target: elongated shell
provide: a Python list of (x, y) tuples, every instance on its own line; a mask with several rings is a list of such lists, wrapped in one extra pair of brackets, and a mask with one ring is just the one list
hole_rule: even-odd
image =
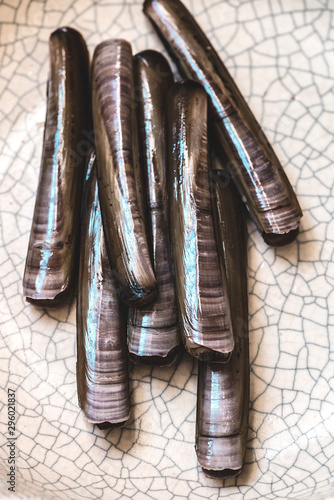
[(227, 157), (227, 165), (232, 173), (238, 188), (251, 214), (266, 242), (273, 246), (280, 246), (291, 242), (297, 236), (302, 213), (293, 189), (278, 159), (260, 127), (232, 78), (208, 39), (189, 12), (179, 0), (145, 0), (144, 11), (171, 53), (184, 77), (196, 80), (203, 84), (209, 97), (211, 114), (214, 128), (219, 141)]
[(171, 364), (175, 359), (179, 349), (180, 339), (178, 328), (178, 322), (170, 248), (165, 167), (164, 107), (166, 95), (173, 82), (173, 76), (168, 63), (161, 53), (149, 50), (137, 54), (134, 59), (134, 77), (136, 92), (136, 106), (139, 128), (139, 143), (141, 147), (141, 164), (143, 175), (148, 208), (146, 218), (150, 236), (153, 265), (158, 286), (157, 296), (153, 302), (144, 308), (130, 308), (128, 316), (128, 348), (130, 357), (133, 361), (162, 365)]
[(23, 282), (23, 293), (27, 300), (37, 305), (46, 306), (56, 306), (67, 297), (72, 285), (77, 251), (81, 198), (84, 178), (85, 156), (83, 150), (84, 132), (90, 130), (89, 58), (86, 45), (81, 35), (71, 28), (61, 28), (52, 33), (49, 41), (50, 59), (50, 72), (48, 84), (47, 110), (44, 133), (42, 160)]
[(202, 360), (227, 361), (234, 345), (229, 315), (229, 304), (226, 296), (215, 237), (209, 185), (209, 176), (207, 152), (207, 96), (202, 86), (191, 80), (174, 84), (169, 94), (167, 102), (166, 124), (168, 133), (168, 185), (170, 216), (170, 224), (176, 285), (184, 343), (187, 350), (192, 354)]
[(199, 363), (196, 434), (196, 451), (200, 464), (207, 475), (215, 477), (229, 477), (237, 475), (242, 467), (245, 454), (247, 439), (249, 404), (249, 361), (248, 316), (247, 267), (247, 240), (243, 205), (232, 182), (226, 184), (226, 177), (223, 172), (217, 172), (216, 193), (218, 210), (216, 224), (217, 236), (223, 248), (224, 262), (227, 277), (235, 344), (231, 359), (225, 364), (219, 364)]
[(152, 300), (156, 293), (156, 281), (151, 264), (141, 206), (141, 183), (138, 159), (135, 117), (134, 118), (132, 53), (130, 44), (124, 40), (115, 39), (106, 41), (98, 45), (95, 51), (93, 61), (93, 107), (94, 129), (97, 153), (99, 189), (101, 206), (107, 249), (112, 268), (118, 283), (122, 300), (129, 305), (144, 305)]
[(126, 343), (126, 316), (124, 308), (118, 297), (116, 287), (105, 248), (96, 174), (95, 152), (92, 152), (88, 166), (83, 209), (78, 297), (77, 308), (77, 380), (79, 403), (88, 421), (97, 425), (101, 428), (124, 425), (129, 416), (129, 390)]

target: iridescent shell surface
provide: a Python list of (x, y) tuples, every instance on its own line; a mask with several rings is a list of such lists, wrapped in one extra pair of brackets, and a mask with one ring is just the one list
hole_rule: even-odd
[(144, 305), (152, 301), (156, 293), (156, 282), (150, 259), (146, 235), (146, 230), (142, 214), (142, 184), (139, 166), (136, 123), (134, 111), (133, 90), (133, 65), (132, 50), (130, 44), (124, 40), (117, 39), (104, 41), (96, 47), (93, 60), (92, 80), (94, 130), (97, 154), (99, 192), (107, 250), (114, 274), (117, 280), (122, 300), (131, 306)]
[(150, 238), (150, 247), (155, 275), (157, 280), (158, 289), (156, 297), (152, 303), (142, 308), (130, 308), (128, 316), (128, 346), (130, 357), (133, 361), (162, 365), (171, 364), (175, 359), (179, 350), (180, 340), (174, 281), (172, 269), (169, 229), (165, 164), (166, 153), (164, 127), (164, 108), (166, 95), (173, 82), (173, 76), (168, 63), (162, 54), (154, 51), (145, 51), (136, 55), (134, 59), (134, 77), (136, 92), (136, 110), (138, 119), (140, 158), (147, 204), (146, 217), (147, 226)]
[(219, 477), (231, 477), (240, 473), (243, 463), (246, 449), (248, 425), (249, 403), (249, 359), (248, 314), (247, 265), (247, 237), (244, 208), (236, 189), (221, 170), (216, 176), (215, 189), (217, 208), (215, 223), (216, 227), (217, 239), (223, 248), (223, 264), (226, 272), (231, 309), (235, 346), (230, 360), (225, 364), (200, 363), (198, 377), (196, 436), (196, 450), (199, 461), (204, 471), (208, 476)]
[(89, 58), (86, 44), (79, 32), (70, 28), (60, 28), (51, 34), (49, 42), (50, 62), (50, 70), (47, 94), (47, 110), (44, 133), (42, 160), (23, 282), (23, 293), (28, 301), (41, 306), (57, 306), (71, 293), (74, 278), (78, 246), (80, 210), (84, 176), (85, 158), (84, 148), (80, 147), (85, 138), (84, 133), (90, 130)]
[(219, 248), (216, 243), (210, 192), (207, 144), (207, 96), (202, 86), (196, 82), (185, 81), (174, 84), (169, 93), (167, 102), (166, 125), (167, 129), (168, 185), (170, 216), (170, 224), (176, 285), (184, 345), (189, 352), (200, 359), (205, 360), (227, 361), (233, 349), (234, 344), (230, 320), (230, 315), (223, 270), (220, 263)]
[(126, 311), (118, 296), (115, 282), (110, 266), (105, 246), (96, 175), (96, 154), (92, 152), (88, 166), (83, 209), (79, 279), (77, 310), (77, 382), (79, 403), (88, 421), (97, 425), (101, 428), (124, 425), (129, 416), (129, 389), (126, 342)]
[(297, 236), (302, 212), (293, 189), (275, 153), (231, 76), (207, 37), (190, 13), (179, 0), (146, 0), (144, 4), (144, 12), (150, 20), (170, 52), (183, 76), (199, 81), (206, 89), (209, 99), (212, 125), (225, 158), (225, 165), (233, 176), (240, 192), (254, 220), (267, 243), (273, 246), (281, 246), (290, 242)]

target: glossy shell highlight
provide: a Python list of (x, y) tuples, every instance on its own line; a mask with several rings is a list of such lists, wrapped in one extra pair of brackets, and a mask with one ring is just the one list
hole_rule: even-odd
[(77, 382), (79, 403), (88, 421), (104, 428), (124, 425), (129, 417), (129, 389), (126, 340), (126, 312), (123, 305), (119, 299), (114, 278), (112, 274), (105, 246), (96, 175), (96, 154), (92, 152), (88, 166), (83, 209), (80, 264), (77, 311)]
[(174, 59), (183, 77), (193, 79), (201, 83), (205, 88), (209, 98), (211, 123), (225, 158), (225, 165), (229, 170), (254, 220), (267, 243), (273, 246), (282, 246), (291, 242), (297, 237), (302, 212), (293, 189), (276, 155), (235, 83), (212, 45), (190, 13), (179, 0), (145, 0), (144, 11)]
[(210, 187), (207, 146), (207, 96), (202, 86), (193, 81), (185, 81), (174, 84), (169, 93), (167, 101), (166, 125), (168, 133), (167, 147), (168, 163), (168, 185), (171, 234), (176, 285), (184, 345), (190, 353), (201, 360), (227, 362), (234, 346), (229, 307), (223, 271), (220, 264), (219, 249), (215, 239)]
[(52, 33), (49, 41), (50, 59), (50, 71), (47, 94), (47, 109), (44, 133), (42, 160), (23, 282), (23, 293), (27, 300), (37, 305), (53, 307), (61, 304), (71, 293), (76, 271), (76, 261), (78, 246), (80, 213), (86, 155), (84, 145), (86, 139), (84, 133), (90, 130), (89, 56), (86, 45), (80, 33), (70, 28), (61, 28)]
[(143, 216), (142, 183), (139, 165), (136, 122), (134, 112), (133, 89), (133, 69), (132, 52), (130, 44), (124, 40), (116, 39), (103, 42), (97, 46), (94, 53), (92, 74), (94, 131), (96, 144), (98, 172), (99, 192), (107, 251), (120, 292), (121, 299), (130, 306), (142, 306), (152, 301), (156, 294), (156, 282), (150, 259)]
[(244, 207), (232, 181), (228, 182), (228, 174), (221, 171), (216, 174), (215, 185), (215, 191), (217, 206), (215, 221), (217, 238), (223, 249), (223, 263), (227, 278), (235, 345), (231, 358), (226, 364), (199, 363), (198, 378), (196, 434), (196, 450), (199, 462), (208, 477), (232, 477), (240, 473), (244, 460), (247, 441), (249, 406), (249, 359), (248, 314), (247, 265), (247, 234), (245, 220)]
[(176, 358), (179, 351), (180, 341), (176, 300), (172, 268), (169, 229), (165, 164), (166, 153), (164, 127), (164, 108), (166, 95), (173, 82), (173, 76), (168, 63), (162, 54), (149, 50), (137, 54), (134, 59), (134, 71), (136, 94), (136, 109), (139, 127), (140, 161), (144, 183), (144, 188), (147, 202), (146, 219), (149, 236), (153, 266), (157, 282), (157, 296), (153, 302), (143, 308), (130, 308), (128, 316), (128, 347), (130, 358), (135, 362), (141, 362), (158, 365), (170, 365)]

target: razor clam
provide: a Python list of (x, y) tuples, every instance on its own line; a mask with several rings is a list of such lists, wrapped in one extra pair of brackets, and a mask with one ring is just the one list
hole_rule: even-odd
[(199, 462), (206, 475), (213, 477), (229, 477), (237, 475), (241, 471), (245, 454), (247, 439), (249, 404), (249, 361), (248, 316), (247, 267), (247, 236), (243, 205), (232, 181), (228, 184), (223, 172), (217, 172), (215, 190), (218, 208), (215, 220), (217, 238), (223, 248), (223, 255), (228, 287), (235, 344), (231, 359), (225, 364), (200, 363), (198, 378), (197, 412), (196, 433), (196, 450)]
[(144, 11), (174, 59), (183, 77), (195, 79), (204, 85), (209, 97), (212, 124), (216, 135), (228, 159), (227, 165), (247, 206), (265, 241), (272, 246), (282, 246), (294, 240), (298, 233), (302, 212), (293, 189), (276, 155), (232, 78), (208, 39), (189, 12), (179, 0), (145, 0)]
[(134, 113), (133, 92), (133, 67), (131, 46), (126, 40), (116, 39), (100, 43), (94, 51), (92, 78), (94, 132), (96, 145), (99, 192), (107, 250), (114, 274), (117, 280), (122, 300), (129, 305), (142, 306), (153, 300), (156, 293), (156, 282), (150, 259), (144, 222), (142, 216), (142, 203), (141, 182), (138, 157), (137, 133)]
[(49, 42), (50, 60), (50, 72), (47, 90), (47, 109), (44, 133), (42, 160), (23, 281), (23, 293), (28, 301), (41, 306), (55, 306), (62, 302), (71, 291), (78, 247), (81, 198), (84, 178), (85, 155), (82, 151), (84, 137), (83, 132), (90, 129), (89, 61), (89, 56), (85, 42), (81, 35), (73, 29), (65, 27), (58, 29), (51, 34)]
[(166, 94), (173, 83), (173, 75), (168, 63), (162, 54), (152, 50), (146, 50), (134, 56), (134, 78), (136, 93), (136, 108), (139, 127), (140, 163), (142, 168), (147, 202), (147, 218), (153, 261), (153, 265), (158, 286), (157, 296), (153, 302), (144, 308), (130, 308), (128, 316), (128, 347), (130, 358), (135, 362), (144, 362), (150, 364), (169, 365), (174, 362), (179, 351), (180, 342), (170, 247), (165, 169), (165, 144), (163, 112)]
[(234, 344), (230, 321), (229, 305), (215, 237), (211, 200), (207, 152), (207, 97), (202, 85), (192, 81), (174, 83), (169, 93), (166, 112), (168, 172), (167, 176), (170, 214), (170, 226), (175, 276), (183, 338), (187, 350), (197, 358), (208, 361), (226, 362), (230, 356)]
[(126, 316), (123, 304), (119, 300), (115, 283), (110, 266), (105, 246), (98, 192), (96, 172), (96, 156), (94, 150), (90, 156), (87, 170), (83, 209), (77, 314), (77, 382), (79, 403), (88, 421), (95, 424), (102, 428), (124, 425), (129, 417), (129, 390), (126, 343)]

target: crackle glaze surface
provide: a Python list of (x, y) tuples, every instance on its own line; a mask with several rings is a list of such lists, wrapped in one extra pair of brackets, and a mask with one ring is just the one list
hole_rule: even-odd
[[(96, 45), (106, 38), (126, 37), (132, 44), (134, 53), (147, 48), (161, 49), (160, 43), (142, 12), (142, 3), (138, 1), (89, 0), (5, 0), (0, 3), (0, 202), (1, 206), (0, 267), (0, 392), (0, 480), (0, 498), (60, 500), (99, 499), (211, 499), (226, 498), (238, 500), (268, 499), (330, 499), (334, 488), (334, 315), (334, 222), (333, 124), (334, 102), (333, 88), (334, 66), (333, 4), (324, 0), (259, 1), (243, 0), (185, 0), (185, 4), (195, 16), (222, 57), (273, 145), (296, 191), (304, 213), (299, 237), (291, 246), (277, 250), (266, 247), (253, 224), (249, 223), (249, 272), (251, 392), (250, 424), (245, 467), (240, 476), (224, 482), (205, 478), (197, 462), (194, 446), (195, 435), (197, 364), (186, 354), (178, 365), (162, 369), (137, 366), (130, 373), (132, 406), (130, 418), (125, 428), (108, 432), (99, 430), (86, 422), (77, 402), (75, 370), (75, 303), (49, 312), (26, 303), (22, 294), (22, 280), (40, 164), (46, 104), (46, 83), (49, 64), (48, 37), (59, 26), (69, 25), (79, 30), (87, 40), (91, 55)], [(17, 458), (16, 493), (7, 491), (7, 388), (16, 390)]]

